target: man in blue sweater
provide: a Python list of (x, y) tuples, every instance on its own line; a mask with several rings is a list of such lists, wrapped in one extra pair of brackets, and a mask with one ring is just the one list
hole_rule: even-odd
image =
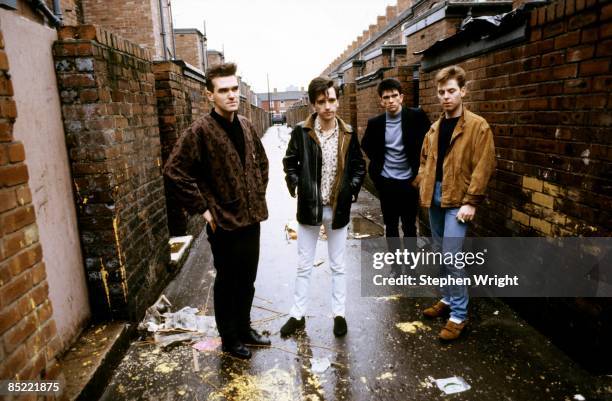
[(385, 226), (385, 236), (389, 240), (399, 237), (399, 222), (401, 218), (403, 236), (411, 239), (410, 243), (415, 243), (416, 231), (416, 219), (418, 208), (418, 190), (411, 184), (418, 173), (421, 149), (424, 137), (430, 127), (430, 122), (424, 111), (419, 108), (402, 107), (403, 97), (400, 81), (391, 78), (382, 80), (377, 89), (385, 112), (369, 120), (361, 145), (370, 162), (368, 172), (378, 192)]

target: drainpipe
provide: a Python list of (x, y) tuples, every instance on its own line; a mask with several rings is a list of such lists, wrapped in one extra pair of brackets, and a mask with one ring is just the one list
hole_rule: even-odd
[(61, 9), (60, 0), (54, 0), (53, 3), (54, 13), (57, 18), (61, 21), (63, 21), (63, 18)]
[[(52, 26), (56, 27), (60, 27), (64, 24), (61, 19), (49, 9), (43, 0), (29, 0), (29, 2), (35, 10), (40, 11), (48, 19)], [(55, 1), (54, 6), (55, 8)], [(61, 10), (60, 15), (61, 17)]]
[(163, 8), (163, 0), (158, 0), (158, 3), (160, 12), (161, 32), (162, 40), (163, 52), (163, 56), (164, 60), (168, 60), (167, 52), (166, 39), (166, 35), (165, 24)]
[(171, 32), (170, 32), (172, 39), (172, 43), (173, 49), (172, 59), (175, 60), (176, 58), (176, 47), (174, 29), (172, 17), (171, 2), (172, 1), (168, 0), (168, 7), (170, 20)]

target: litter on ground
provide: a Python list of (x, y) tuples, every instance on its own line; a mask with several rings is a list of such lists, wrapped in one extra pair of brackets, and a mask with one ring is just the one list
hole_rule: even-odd
[(400, 330), (407, 333), (414, 334), (418, 332), (416, 331), (430, 331), (431, 329), (430, 327), (419, 321), (414, 321), (412, 322), (406, 322), (398, 323), (397, 322), (396, 327)]
[(439, 389), (446, 394), (452, 394), (466, 391), (470, 389), (471, 387), (462, 377), (454, 376), (448, 378), (440, 379), (436, 379), (435, 382)]

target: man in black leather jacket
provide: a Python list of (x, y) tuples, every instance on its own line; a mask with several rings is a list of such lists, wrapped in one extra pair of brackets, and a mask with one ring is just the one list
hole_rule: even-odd
[(332, 273), (332, 310), (334, 317), (334, 327), (333, 331), (336, 336), (344, 336), (347, 331), (345, 315), (346, 282), (345, 275), (344, 252), (346, 246), (347, 228), (350, 218), (351, 203), (356, 201), (365, 175), (365, 164), (356, 134), (351, 127), (335, 116), (338, 105), (338, 92), (328, 77), (318, 77), (311, 81), (308, 88), (309, 100), (316, 111), (307, 120), (297, 125), (293, 130), (283, 162), (286, 180), (290, 194), (297, 197), (298, 243), (298, 265), (293, 307), (290, 312), (291, 317), (281, 329), (281, 335), (287, 336), (304, 327), (310, 276), (312, 270), (317, 242), (321, 225), (325, 226), (328, 241), (329, 262)]

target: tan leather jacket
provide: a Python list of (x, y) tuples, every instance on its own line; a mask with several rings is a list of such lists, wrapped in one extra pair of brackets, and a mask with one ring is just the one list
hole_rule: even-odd
[[(492, 131), (485, 119), (471, 112), (464, 107), (463, 112), (452, 134), (450, 144), (443, 165), (441, 208), (460, 207), (465, 204), (476, 205), (480, 204), (484, 198), (487, 185), (496, 165), (494, 144)], [(421, 206), (429, 208), (432, 200), (435, 185), (436, 165), (438, 154), (438, 144), (439, 128), (443, 115), (437, 121), (433, 123), (425, 138), (421, 152), (419, 172), (414, 184), (419, 186)]]

